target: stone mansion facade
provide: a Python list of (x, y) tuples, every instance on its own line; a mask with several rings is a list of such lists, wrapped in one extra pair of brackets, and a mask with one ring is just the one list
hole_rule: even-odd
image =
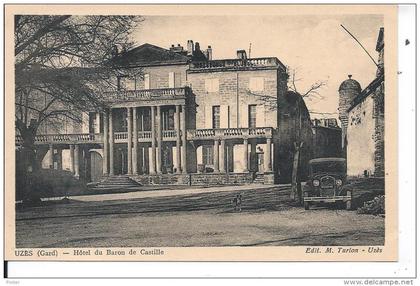
[(278, 131), (281, 120), (278, 107), (287, 91), (287, 69), (276, 57), (248, 58), (245, 51), (237, 51), (236, 58), (217, 60), (212, 59), (212, 49), (201, 50), (199, 44), (188, 41), (186, 50), (179, 45), (166, 49), (149, 44), (144, 44), (131, 50), (116, 54), (114, 59), (127, 73), (122, 72), (117, 79), (118, 89), (106, 92), (108, 110), (83, 114), (82, 125), (64, 128), (58, 132), (37, 135), (35, 144), (44, 152), (42, 167), (67, 170), (89, 182), (98, 182), (108, 177), (124, 175), (142, 184), (231, 184), (255, 182), (272, 183), (281, 178), (279, 155), (281, 151), (281, 135)]

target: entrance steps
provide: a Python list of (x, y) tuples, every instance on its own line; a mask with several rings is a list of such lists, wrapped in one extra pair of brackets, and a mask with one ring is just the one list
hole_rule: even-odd
[(135, 181), (124, 175), (119, 175), (121, 176), (113, 176), (105, 177), (98, 183), (90, 187), (90, 189), (95, 190), (103, 190), (122, 189), (128, 189), (137, 187), (141, 186), (140, 184)]
[(264, 174), (260, 173), (256, 173), (255, 176), (254, 181), (253, 179), (253, 183), (258, 184), (264, 184)]

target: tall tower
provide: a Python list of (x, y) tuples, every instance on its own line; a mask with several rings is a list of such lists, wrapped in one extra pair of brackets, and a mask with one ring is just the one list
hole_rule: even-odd
[(347, 137), (348, 115), (348, 109), (350, 108), (351, 104), (355, 97), (359, 95), (361, 91), (361, 86), (356, 80), (352, 79), (352, 75), (348, 75), (348, 79), (342, 82), (339, 88), (339, 118), (341, 122), (342, 134), (342, 147), (344, 155), (346, 154)]

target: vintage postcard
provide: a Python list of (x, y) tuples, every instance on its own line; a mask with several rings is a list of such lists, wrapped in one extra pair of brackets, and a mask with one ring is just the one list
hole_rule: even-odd
[(398, 261), (397, 111), (397, 5), (188, 5), (21, 5), (5, 4), (5, 182), (5, 260), (113, 261)]

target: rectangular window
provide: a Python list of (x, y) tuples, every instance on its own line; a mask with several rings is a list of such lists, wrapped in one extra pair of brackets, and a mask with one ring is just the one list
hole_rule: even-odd
[(256, 128), (257, 124), (257, 106), (255, 105), (249, 105), (248, 108), (248, 124), (249, 128)]
[(87, 132), (91, 133), (95, 133), (96, 125), (96, 113), (94, 112), (89, 112), (89, 129), (88, 127), (89, 131)]
[(175, 88), (175, 76), (174, 72), (169, 72), (169, 88)]
[(264, 78), (262, 77), (253, 77), (255, 78), (250, 78), (249, 85), (249, 87), (250, 91), (254, 91), (255, 92), (260, 91), (264, 91)]
[(210, 79), (205, 79), (205, 90), (208, 92), (218, 92), (219, 90), (219, 79), (217, 78), (214, 78)]
[(212, 127), (215, 128), (220, 128), (220, 106), (213, 106), (213, 111), (212, 109), (213, 117), (212, 115), (213, 120), (212, 123), (213, 121)]
[(212, 165), (214, 164), (213, 157), (213, 146), (211, 145), (204, 145), (203, 148), (203, 153), (202, 151), (203, 157), (203, 164), (206, 165)]
[(125, 90), (126, 85), (126, 81), (127, 77), (125, 76), (117, 76), (117, 89), (120, 90)]
[(149, 74), (144, 74), (144, 89), (150, 89), (150, 78)]
[(162, 125), (163, 130), (175, 130), (174, 122), (175, 116), (174, 117), (175, 110), (171, 108), (172, 109), (169, 109), (163, 110), (162, 115), (162, 119), (163, 127)]

